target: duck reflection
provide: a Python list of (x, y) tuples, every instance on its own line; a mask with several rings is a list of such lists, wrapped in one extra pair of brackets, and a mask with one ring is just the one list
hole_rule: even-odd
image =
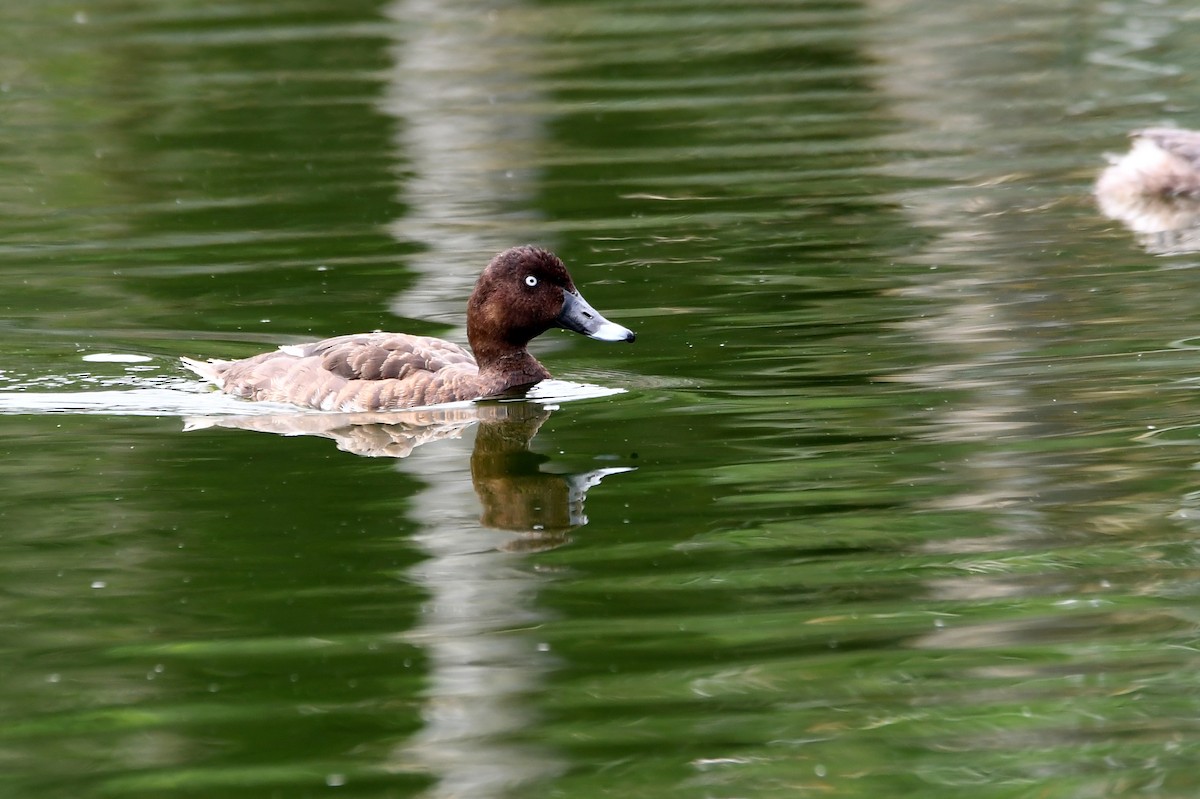
[[(573, 475), (548, 472), (550, 458), (531, 451), (530, 444), (552, 411), (544, 405), (524, 400), (384, 414), (304, 414), (210, 417), (188, 420), (188, 428), (226, 427), (291, 435), (314, 435), (333, 439), (341, 450), (368, 457), (395, 457), (397, 468), (422, 482), (405, 512), (415, 529), (407, 536), (426, 557), (396, 577), (421, 587), (427, 593), (414, 626), (398, 635), (425, 651), (429, 669), (421, 709), (422, 727), (378, 764), (385, 771), (430, 775), (435, 781), (421, 796), (428, 799), (468, 796), (485, 799), (511, 796), (516, 788), (550, 778), (566, 768), (551, 750), (520, 738), (539, 721), (529, 698), (537, 694), (558, 662), (537, 631), (548, 618), (535, 597), (554, 574), (529, 566), (526, 555), (563, 545), (571, 531), (588, 522), (582, 510), (586, 491), (605, 477), (629, 468), (605, 468)], [(472, 488), (481, 508), (471, 501)]]
[(1200, 132), (1173, 128), (1153, 128), (1133, 132), (1131, 151), (1112, 162), (1098, 178), (1094, 191), (1099, 208), (1108, 217), (1121, 222), (1136, 234), (1141, 245), (1149, 252), (1157, 254), (1176, 254), (1200, 251)]
[[(567, 531), (588, 523), (583, 508), (586, 492), (608, 475), (632, 470), (627, 467), (605, 468), (582, 473), (560, 474), (541, 471), (550, 458), (530, 451), (529, 444), (549, 415), (546, 409), (533, 415), (523, 410), (518, 412), (510, 411), (504, 422), (490, 421), (479, 425), (471, 458), (471, 475), (475, 491), (483, 507), (481, 523), (487, 527), (511, 531), (526, 531), (533, 536), (509, 543), (511, 549), (542, 549), (546, 543), (561, 543)], [(531, 405), (523, 404), (519, 408), (530, 409)]]
[(304, 435), (330, 438), (340, 450), (365, 457), (408, 458), (418, 446), (445, 439), (460, 439), (472, 427), (477, 428), (470, 460), (471, 481), (482, 506), (481, 524), (494, 529), (527, 533), (521, 541), (510, 542), (510, 547), (533, 551), (562, 543), (568, 531), (588, 523), (583, 508), (587, 490), (599, 483), (605, 476), (631, 470), (626, 467), (599, 469), (581, 473), (565, 474), (542, 471), (551, 458), (530, 450), (530, 443), (552, 412), (545, 406), (529, 402), (502, 402), (386, 413), (313, 414), (307, 413), (236, 416), (196, 417), (185, 419), (185, 431), (217, 427), (239, 429), (288, 436)]

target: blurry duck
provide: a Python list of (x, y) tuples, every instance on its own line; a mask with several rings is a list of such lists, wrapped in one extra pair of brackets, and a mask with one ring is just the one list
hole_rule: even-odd
[(1129, 152), (1113, 161), (1098, 178), (1094, 191), (1100, 209), (1106, 216), (1122, 222), (1136, 233), (1150, 236), (1142, 241), (1148, 249), (1161, 252), (1194, 250), (1200, 230), (1200, 131), (1170, 128), (1149, 128), (1131, 133), (1132, 146)]
[(550, 373), (526, 348), (531, 340), (552, 327), (562, 327), (601, 341), (633, 342), (634, 332), (605, 318), (581, 296), (561, 260), (549, 251), (532, 246), (512, 247), (493, 258), (477, 281), (467, 305), (467, 336), (471, 352), (454, 343), (431, 337), (385, 332), (345, 335), (307, 344), (283, 346), (274, 351), (236, 361), (181, 359), (185, 366), (226, 393), (250, 400), (281, 402), (321, 410), (347, 412), (386, 411), (494, 396), (550, 378)]

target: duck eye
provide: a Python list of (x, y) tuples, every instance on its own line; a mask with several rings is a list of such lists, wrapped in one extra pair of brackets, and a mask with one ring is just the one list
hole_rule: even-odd
[(529, 287), (535, 287), (538, 283), (538, 279), (532, 275), (527, 275), (524, 280), (525, 284)]

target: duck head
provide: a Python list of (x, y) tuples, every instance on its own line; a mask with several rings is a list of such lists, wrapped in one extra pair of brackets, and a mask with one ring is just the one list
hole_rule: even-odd
[(484, 270), (477, 282), (468, 304), (467, 317), (468, 340), (482, 367), (486, 359), (525, 348), (531, 340), (552, 327), (561, 327), (601, 341), (630, 342), (636, 340), (633, 331), (608, 320), (591, 306), (578, 291), (561, 260), (551, 252), (531, 246), (509, 248), (495, 257)]

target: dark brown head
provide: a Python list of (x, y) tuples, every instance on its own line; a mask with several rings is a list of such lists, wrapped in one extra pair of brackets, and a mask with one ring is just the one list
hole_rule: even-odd
[(606, 319), (588, 304), (579, 293), (561, 260), (551, 252), (531, 246), (509, 248), (495, 257), (484, 270), (477, 282), (468, 304), (467, 317), (468, 339), (482, 368), (485, 360), (524, 349), (533, 338), (553, 327), (562, 327), (603, 341), (634, 341), (633, 332)]

